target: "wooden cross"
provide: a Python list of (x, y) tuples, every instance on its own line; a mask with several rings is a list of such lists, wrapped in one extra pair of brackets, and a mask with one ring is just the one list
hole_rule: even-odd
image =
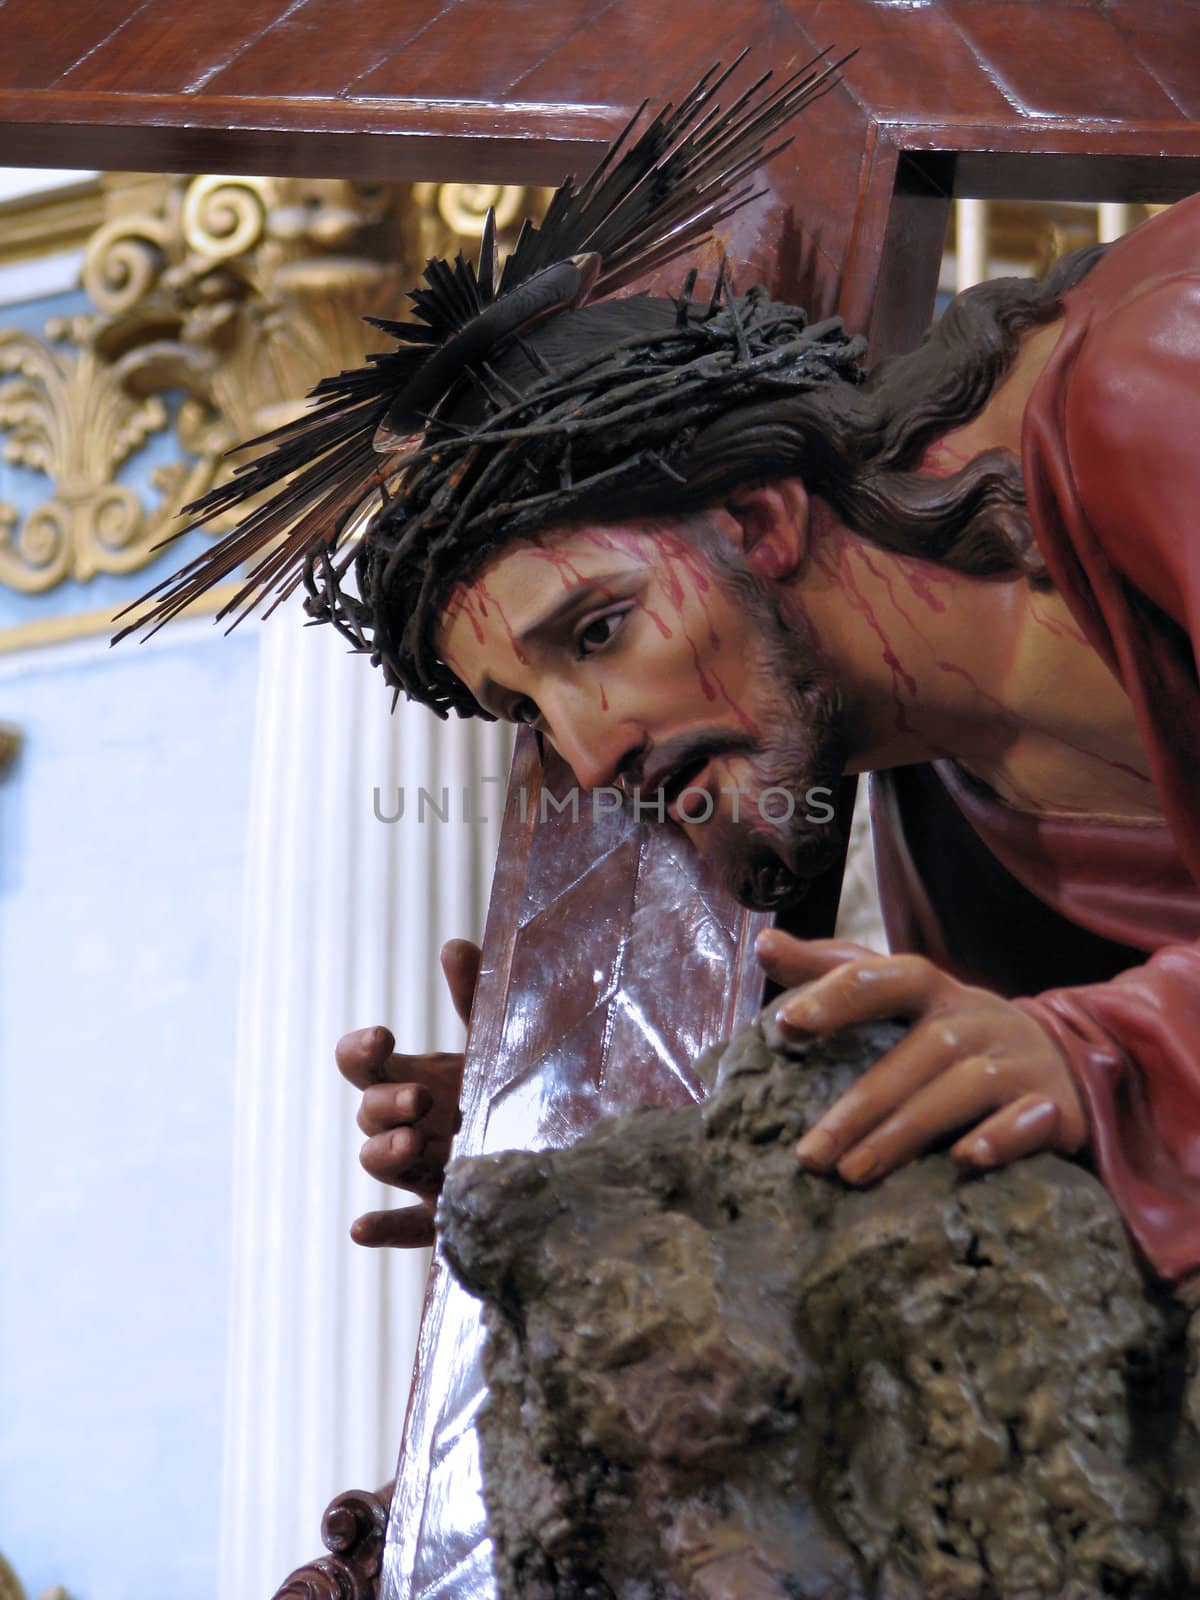
[[(102, 0), (51, 9), (41, 0), (8, 0), (0, 10), (0, 158), (12, 164), (354, 177), (551, 183), (586, 168), (642, 97), (670, 98), (713, 62), (753, 46), (753, 68), (793, 66), (827, 47), (858, 50), (839, 87), (802, 119), (794, 145), (771, 165), (769, 194), (734, 222), (727, 240), (742, 287), (757, 279), (820, 316), (835, 310), (870, 339), (873, 360), (916, 343), (930, 317), (949, 209), (953, 196), (1167, 201), (1200, 186), (1200, 14), (1192, 0), (676, 0), (563, 0), (558, 6), (511, 0), (220, 0), (183, 8), (174, 0)], [(569, 1138), (601, 1112), (698, 1093), (684, 1064), (757, 1005), (761, 985), (749, 950), (756, 922), (704, 882), (683, 847), (620, 818), (539, 811), (563, 775), (542, 772), (531, 737), (519, 743), (471, 1036), (462, 1149)], [(470, 1310), (435, 1269), (383, 1567), (386, 1600), (488, 1595), (491, 1584), (477, 1503), (457, 1492), (473, 1470), (470, 1420), (480, 1395)], [(837, 882), (817, 890), (798, 932), (829, 932)]]

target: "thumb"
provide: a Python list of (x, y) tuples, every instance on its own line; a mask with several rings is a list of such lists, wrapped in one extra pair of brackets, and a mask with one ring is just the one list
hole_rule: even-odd
[(356, 1219), (350, 1229), (351, 1237), (356, 1244), (370, 1248), (387, 1247), (407, 1248), (428, 1247), (434, 1243), (435, 1236), (432, 1205), (418, 1204), (384, 1211), (368, 1213)]
[(758, 935), (755, 948), (760, 963), (774, 981), (784, 987), (798, 986), (823, 976), (845, 962), (865, 958), (877, 958), (878, 953), (850, 941), (831, 939), (801, 939), (771, 927)]
[(468, 1024), (481, 961), (481, 949), (469, 940), (455, 939), (447, 942), (441, 950), (441, 965), (454, 1006), (464, 1025)]

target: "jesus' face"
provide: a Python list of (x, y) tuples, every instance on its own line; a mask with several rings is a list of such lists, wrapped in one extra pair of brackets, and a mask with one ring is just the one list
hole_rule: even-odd
[(584, 788), (616, 786), (641, 798), (640, 814), (653, 818), (656, 806), (714, 864), (728, 888), (744, 903), (764, 910), (785, 903), (835, 857), (838, 843), (830, 801), (844, 762), (837, 692), (814, 643), (781, 616), (772, 584), (753, 573), (733, 546), (715, 537), (700, 518), (685, 526), (654, 523), (590, 524), (510, 544), (450, 596), (439, 633), (438, 652), (485, 709), (506, 720), (533, 725), (554, 746)]

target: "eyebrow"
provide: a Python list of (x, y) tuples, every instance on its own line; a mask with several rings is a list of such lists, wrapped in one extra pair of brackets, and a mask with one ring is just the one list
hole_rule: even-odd
[[(552, 633), (564, 623), (588, 608), (595, 601), (597, 590), (614, 587), (642, 569), (630, 568), (615, 573), (601, 574), (580, 581), (546, 612), (513, 637), (514, 645), (521, 647)], [(487, 710), (498, 716), (503, 714), (498, 710), (499, 696), (505, 692), (486, 672), (477, 689), (473, 691), (475, 699)]]

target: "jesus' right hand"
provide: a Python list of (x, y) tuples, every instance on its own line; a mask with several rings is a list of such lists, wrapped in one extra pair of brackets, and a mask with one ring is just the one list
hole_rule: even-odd
[[(433, 1215), (454, 1133), (458, 1127), (464, 1056), (457, 1053), (402, 1054), (395, 1052), (392, 1032), (381, 1026), (344, 1034), (335, 1050), (339, 1070), (363, 1094), (356, 1121), (367, 1138), (360, 1152), (360, 1163), (372, 1177), (416, 1194), (417, 1205), (364, 1214), (353, 1223), (350, 1237), (363, 1246), (422, 1247), (434, 1242)], [(467, 1023), (479, 969), (480, 949), (465, 940), (451, 940), (441, 951), (442, 966), (457, 1013)]]

